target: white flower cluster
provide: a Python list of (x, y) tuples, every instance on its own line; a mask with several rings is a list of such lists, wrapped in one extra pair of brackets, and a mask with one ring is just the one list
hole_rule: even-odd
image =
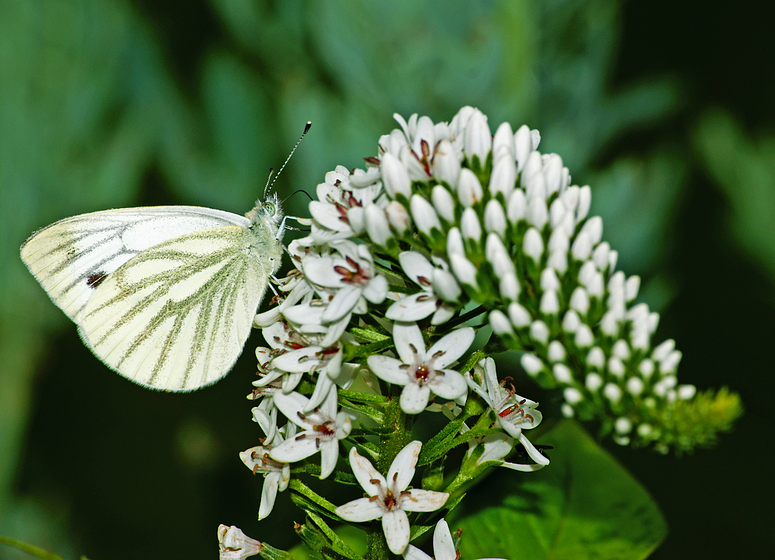
[[(469, 479), (491, 465), (529, 473), (550, 462), (523, 434), (543, 420), (535, 402), (518, 395), (512, 384), (498, 377), (493, 360), (484, 351), (521, 350), (523, 369), (545, 386), (562, 388), (564, 414), (603, 420), (619, 443), (655, 441), (659, 439), (659, 405), (693, 397), (694, 387), (677, 385), (675, 371), (681, 356), (672, 341), (650, 348), (658, 317), (643, 304), (634, 305), (640, 280), (615, 271), (617, 255), (602, 239), (602, 219), (589, 216), (590, 188), (573, 186), (559, 155), (538, 153), (539, 134), (522, 125), (516, 132), (505, 122), (492, 134), (483, 113), (466, 106), (448, 124), (415, 115), (379, 140), (379, 156), (367, 158), (367, 169), (335, 168), (317, 188), (317, 199), (310, 203), (310, 234), (289, 244), (294, 270), (280, 281), (274, 308), (255, 317), (268, 346), (257, 349), (260, 377), (255, 383), (253, 416), (265, 435), (260, 444), (240, 454), (248, 468), (265, 476), (259, 518), (269, 515), (278, 492), (294, 486), (293, 473), (310, 472), (352, 484), (353, 476), (336, 468), (346, 460), (368, 497), (341, 506), (330, 514), (355, 523), (380, 519), (388, 546), (395, 555), (408, 551), (411, 512), (431, 512), (443, 508), (449, 494), (438, 488), (410, 489), (416, 466), (440, 461), (453, 446), (469, 444), (460, 468)], [(397, 419), (396, 412), (406, 419), (425, 413), (443, 412), (454, 426), (429, 442), (411, 441), (408, 421)], [(476, 328), (489, 325), (497, 338), (475, 342)], [(531, 459), (524, 464), (505, 461), (515, 448)], [(305, 460), (320, 452), (320, 466)], [(381, 474), (370, 461), (386, 469)]]
[(314, 219), (312, 237), (319, 240), (360, 237), (397, 260), (401, 270), (417, 287), (389, 307), (385, 317), (397, 321), (417, 321), (429, 318), (432, 325), (442, 325), (457, 313), (477, 303), (505, 348), (523, 351), (522, 366), (544, 386), (563, 388), (564, 415), (613, 421), (615, 440), (625, 445), (633, 435), (642, 443), (659, 439), (660, 429), (649, 423), (650, 413), (679, 399), (691, 399), (697, 390), (691, 385), (678, 385), (675, 373), (681, 356), (672, 339), (652, 349), (651, 340), (660, 318), (644, 304), (634, 304), (641, 280), (615, 270), (617, 254), (602, 238), (602, 218), (590, 216), (591, 188), (572, 186), (569, 173), (558, 155), (538, 152), (539, 133), (523, 125), (514, 133), (508, 122), (500, 125), (492, 136), (485, 114), (466, 106), (447, 124), (414, 115), (407, 121), (396, 115), (401, 127), (380, 138), (378, 158), (369, 158), (371, 167), (348, 174), (340, 167), (318, 190), (321, 201), (309, 205)]
[[(432, 124), (428, 118), (414, 119), (380, 140), (380, 158), (368, 158), (369, 168), (351, 173), (341, 166), (327, 175), (310, 207), (310, 235), (292, 242), (288, 249), (295, 269), (280, 281), (275, 307), (255, 317), (268, 346), (256, 349), (260, 376), (250, 397), (256, 402), (252, 416), (265, 434), (260, 445), (242, 452), (241, 459), (253, 472), (265, 475), (259, 520), (270, 514), (277, 494), (290, 486), (296, 469), (317, 473), (317, 467), (305, 460), (320, 452), (319, 478), (326, 478), (336, 472), (339, 459), (349, 458), (350, 468), (371, 499), (339, 507), (335, 514), (355, 522), (381, 518), (388, 546), (397, 555), (408, 549), (410, 513), (442, 509), (448, 493), (408, 488), (424, 443), (415, 440), (396, 455), (385, 483), (365, 455), (378, 460), (391, 426), (381, 424), (392, 401), (404, 416), (441, 412), (457, 424), (450, 438), (429, 448), (430, 463), (455, 446), (468, 443), (466, 458), (472, 469), (501, 466), (515, 470), (534, 471), (550, 462), (522, 433), (542, 421), (535, 402), (523, 398), (497, 377), (494, 361), (481, 351), (462, 370), (455, 365), (474, 349), (475, 329), (465, 323), (482, 324), (482, 313), (465, 310), (472, 294), (489, 295), (487, 288), (480, 288), (476, 266), (466, 258), (480, 219), (476, 212), (483, 195), (478, 176), (489, 162), (492, 139), (479, 128), (481, 113), (467, 107), (449, 124)], [(472, 415), (460, 416), (470, 397), (482, 403), (474, 416), (487, 419), (474, 429), (466, 423)], [(522, 465), (504, 460), (513, 450), (523, 448), (532, 461)], [(519, 143), (520, 154), (530, 155), (538, 136), (528, 131), (528, 144)], [(474, 168), (467, 167), (464, 145), (474, 150)], [(505, 283), (520, 286), (514, 267)], [(509, 183), (508, 170), (499, 168), (500, 183)], [(465, 217), (463, 228), (450, 225), (459, 221), (462, 213)], [(518, 177), (515, 163), (511, 183)]]

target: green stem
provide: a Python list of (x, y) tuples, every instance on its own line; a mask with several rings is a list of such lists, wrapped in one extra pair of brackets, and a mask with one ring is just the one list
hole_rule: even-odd
[(46, 560), (65, 560), (60, 556), (38, 547), (7, 537), (0, 536), (0, 544), (11, 546), (23, 551), (33, 556)]
[[(377, 528), (372, 530), (367, 536), (367, 552), (365, 558), (368, 560), (387, 560), (392, 557), (380, 525), (378, 525)], [(374, 523), (372, 527), (378, 524)]]
[[(379, 448), (380, 452), (377, 461), (377, 470), (385, 476), (397, 454), (409, 443), (412, 417), (405, 414), (400, 407), (400, 392), (403, 388), (399, 386), (392, 386), (389, 401), (385, 409), (382, 428), (388, 428), (385, 434), (380, 436)], [(367, 548), (366, 559), (371, 560), (389, 560), (393, 555), (388, 548), (382, 531), (381, 524), (373, 522), (367, 537)]]

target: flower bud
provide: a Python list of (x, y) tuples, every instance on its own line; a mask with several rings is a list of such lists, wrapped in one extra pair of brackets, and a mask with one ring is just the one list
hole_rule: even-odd
[(591, 190), (589, 186), (585, 186), (580, 188), (579, 193), (579, 201), (576, 216), (576, 223), (580, 222), (586, 218), (589, 212), (591, 204)]
[(365, 217), (366, 229), (369, 236), (374, 243), (381, 246), (386, 246), (388, 240), (393, 237), (385, 212), (375, 204), (369, 204), (365, 210)]
[(452, 227), (447, 234), (447, 253), (450, 257), (454, 254), (458, 254), (465, 257), (465, 252), (462, 235), (460, 231), (457, 227)]
[(543, 364), (539, 358), (532, 354), (528, 353), (524, 353), (520, 358), (520, 362), (523, 368), (529, 375), (534, 376), (543, 370)]
[(449, 187), (454, 188), (458, 183), (461, 167), (458, 155), (455, 150), (452, 144), (449, 140), (441, 140), (436, 147), (432, 163), (432, 168), (434, 176), (440, 181), (445, 182)]
[(407, 232), (411, 225), (411, 220), (408, 212), (404, 206), (397, 201), (392, 201), (385, 207), (385, 212), (388, 222), (395, 232), (401, 235)]
[(489, 200), (485, 207), (484, 218), (484, 226), (486, 231), (497, 233), (502, 239), (505, 235), (506, 227), (507, 226), (506, 217), (502, 204), (494, 198)]
[(457, 188), (458, 199), (464, 207), (469, 207), (483, 199), (483, 194), (482, 187), (474, 172), (467, 168), (463, 168), (460, 173)]
[(601, 348), (596, 346), (591, 348), (587, 355), (586, 360), (587, 363), (590, 367), (601, 370), (605, 364), (605, 355)]
[(518, 164), (518, 170), (522, 171), (525, 165), (527, 159), (532, 150), (530, 129), (526, 125), (522, 125), (516, 132), (514, 136), (515, 158)]
[(446, 270), (434, 268), (432, 274), (431, 282), (435, 294), (444, 301), (451, 303), (457, 302), (462, 292), (460, 287), (452, 274)]
[(544, 246), (542, 238), (538, 230), (534, 228), (529, 228), (525, 235), (523, 243), (523, 248), (526, 254), (533, 259), (536, 263), (540, 262), (544, 250)]
[(508, 200), (506, 213), (508, 221), (513, 225), (515, 225), (525, 217), (527, 203), (524, 191), (521, 189), (515, 189), (510, 195)]
[(419, 193), (411, 196), (410, 206), (412, 217), (418, 229), (425, 234), (430, 235), (432, 229), (443, 230), (435, 210), (431, 204), (423, 197)]
[(485, 163), (487, 156), (490, 152), (492, 147), (492, 136), (487, 122), (487, 118), (479, 109), (474, 109), (467, 123), (464, 136), (464, 148), (466, 153), (469, 158), (473, 159), (473, 156), (477, 156), (482, 166)]
[(406, 169), (399, 159), (391, 153), (387, 152), (381, 157), (381, 167), (383, 183), (386, 191), (391, 198), (395, 198), (397, 194), (402, 194), (408, 199), (411, 195), (411, 183)]
[(573, 378), (571, 370), (566, 365), (561, 363), (556, 363), (552, 369), (555, 380), (559, 383), (568, 385), (572, 382)]
[(495, 160), (495, 156), (503, 153), (508, 155), (513, 163), (515, 159), (514, 135), (511, 126), (508, 122), (503, 122), (497, 129), (493, 137), (492, 146), (492, 150)]
[(469, 239), (477, 243), (477, 244), (481, 242), (482, 230), (476, 211), (472, 208), (468, 207), (463, 212), (461, 219), (461, 224), (460, 229), (464, 239)]
[(437, 185), (432, 189), (431, 196), (431, 200), (439, 216), (449, 223), (455, 223), (455, 208), (456, 204), (454, 198), (447, 188), (441, 185)]
[(518, 328), (522, 328), (528, 326), (531, 322), (531, 318), (529, 312), (517, 302), (512, 302), (508, 308), (508, 312), (509, 318), (513, 325)]

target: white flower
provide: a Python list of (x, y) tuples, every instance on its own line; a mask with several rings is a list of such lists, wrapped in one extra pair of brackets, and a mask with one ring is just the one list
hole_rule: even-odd
[(324, 287), (338, 289), (322, 315), (322, 322), (327, 323), (337, 321), (353, 311), (364, 298), (372, 303), (380, 303), (386, 298), (388, 285), (386, 279), (375, 272), (372, 257), (366, 246), (358, 245), (348, 241), (343, 241), (336, 244), (336, 249), (341, 256), (306, 257), (302, 262), (303, 270), (309, 281)]
[(414, 475), (422, 443), (414, 440), (398, 453), (392, 463), (386, 477), (379, 473), (373, 466), (369, 460), (363, 457), (353, 447), (350, 452), (350, 463), (354, 474), (365, 491), (368, 497), (360, 498), (336, 508), (335, 513), (343, 519), (353, 522), (365, 522), (381, 518), (383, 531), (389, 548), (394, 554), (402, 554), (410, 541), (410, 526), (407, 512), (427, 512), (439, 510), (447, 501), (450, 494), (419, 489), (407, 489)]
[(317, 185), (317, 200), (309, 203), (309, 212), (316, 221), (316, 226), (323, 226), (324, 230), (319, 227), (314, 227), (312, 237), (321, 242), (328, 242), (338, 239), (345, 239), (361, 232), (365, 226), (364, 208), (370, 205), (375, 199), (381, 190), (381, 186), (376, 184), (361, 188), (354, 189), (350, 186), (349, 171), (344, 166), (338, 166), (335, 171), (328, 172), (325, 178), (327, 182)]
[(273, 448), (270, 452), (272, 459), (286, 464), (302, 460), (320, 451), (321, 455), (321, 479), (325, 478), (333, 472), (338, 458), (338, 441), (348, 436), (351, 429), (350, 419), (345, 411), (337, 413), (337, 389), (332, 387), (320, 407), (309, 414), (304, 412), (310, 399), (297, 393), (284, 394), (278, 391), (274, 396), (275, 406), (289, 419), (304, 430)]
[[(278, 491), (282, 492), (287, 489), (290, 479), (290, 468), (289, 464), (272, 459), (270, 453), (273, 447), (283, 442), (283, 435), (277, 430), (271, 444), (266, 446), (257, 446), (246, 450), (240, 453), (240, 458), (247, 467), (252, 470), (254, 474), (262, 473), (265, 478), (260, 503), (258, 520), (262, 520), (267, 517), (272, 511)], [(293, 424), (288, 437), (290, 438), (295, 431)]]
[(467, 452), (467, 456), (471, 454), (479, 444), (483, 447), (481, 454), (477, 460), (475, 465), (481, 465), (485, 463), (494, 461), (498, 463), (497, 466), (517, 471), (526, 472), (533, 472), (544, 467), (545, 464), (530, 463), (526, 464), (520, 463), (514, 463), (505, 461), (505, 457), (513, 451), (514, 447), (514, 439), (503, 433), (494, 433), (486, 436), (479, 441), (473, 440), (469, 443), (470, 446)]
[(262, 544), (246, 535), (236, 526), (228, 526), (221, 524), (218, 529), (219, 551), (219, 560), (240, 560), (259, 553), (262, 548)]
[[(457, 560), (459, 556), (447, 522), (442, 518), (436, 525), (434, 530), (433, 543), (434, 557), (431, 557), (413, 545), (409, 546), (403, 555), (406, 560), (446, 560)], [(483, 560), (505, 560), (503, 559), (480, 559)]]
[(396, 324), (393, 330), (394, 342), (399, 359), (381, 355), (370, 356), (367, 361), (368, 365), (377, 376), (390, 383), (404, 386), (400, 399), (400, 406), (406, 414), (416, 414), (424, 410), (428, 403), (431, 392), (443, 398), (453, 400), (462, 397), (467, 391), (465, 378), (456, 371), (445, 368), (464, 354), (474, 340), (475, 332), (469, 327), (454, 330), (439, 340), (426, 351), (422, 334), (418, 326), (413, 323), (408, 325)]
[[(447, 322), (455, 313), (454, 309), (447, 305), (435, 295), (432, 283), (434, 272), (434, 266), (422, 254), (411, 251), (406, 251), (399, 254), (399, 262), (406, 275), (420, 286), (423, 291), (418, 293), (406, 296), (391, 305), (386, 312), (385, 316), (389, 319), (396, 321), (411, 322), (425, 318), (432, 314), (431, 324), (438, 325)], [(439, 263), (444, 268), (443, 261)]]
[(527, 438), (522, 432), (523, 429), (531, 429), (539, 425), (542, 419), (542, 415), (536, 408), (538, 403), (528, 400), (505, 388), (498, 380), (494, 360), (490, 358), (486, 358), (478, 363), (473, 372), (479, 378), (475, 381), (469, 374), (465, 375), (469, 385), (493, 410), (497, 416), (498, 422), (508, 435), (519, 441), (525, 448), (531, 459), (540, 465), (547, 465), (549, 461)]

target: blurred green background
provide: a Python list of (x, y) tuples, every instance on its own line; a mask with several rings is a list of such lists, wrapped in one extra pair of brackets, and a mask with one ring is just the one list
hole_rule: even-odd
[[(240, 463), (237, 452), (259, 443), (246, 398), (255, 368), (255, 336), (232, 374), (214, 387), (187, 396), (150, 392), (110, 372), (81, 345), (74, 326), (50, 302), (18, 258), (19, 245), (36, 229), (70, 215), (115, 207), (151, 204), (195, 204), (244, 213), (261, 193), (270, 166), (279, 167), (308, 119), (314, 126), (277, 185), (281, 194), (314, 187), (334, 165), (363, 166), (363, 157), (375, 155), (377, 138), (395, 126), (391, 114), (428, 114), (435, 120), (449, 120), (462, 105), (476, 105), (489, 116), (492, 130), (503, 120), (540, 129), (542, 150), (561, 154), (576, 183), (593, 186), (593, 211), (604, 217), (605, 237), (620, 253), (619, 267), (644, 279), (641, 298), (663, 313), (657, 339), (675, 338), (684, 353), (680, 379), (702, 389), (726, 385), (742, 394), (746, 412), (733, 434), (722, 437), (717, 449), (676, 459), (604, 444), (641, 480), (662, 507), (672, 532), (652, 558), (764, 557), (775, 549), (771, 510), (775, 491), (769, 477), (775, 421), (767, 401), (775, 388), (771, 355), (775, 280), (775, 129), (772, 15), (764, 3), (581, 0), (387, 2), (220, 0), (0, 0), (0, 532), (74, 558), (83, 552), (93, 560), (141, 558), (215, 558), (217, 524), (236, 524), (254, 537), (284, 548), (294, 544), (291, 521), (303, 521), (295, 510), (280, 507), (266, 522), (256, 522), (261, 483)], [(301, 195), (285, 204), (290, 215), (306, 215)], [(25, 557), (0, 547), (0, 559)]]

